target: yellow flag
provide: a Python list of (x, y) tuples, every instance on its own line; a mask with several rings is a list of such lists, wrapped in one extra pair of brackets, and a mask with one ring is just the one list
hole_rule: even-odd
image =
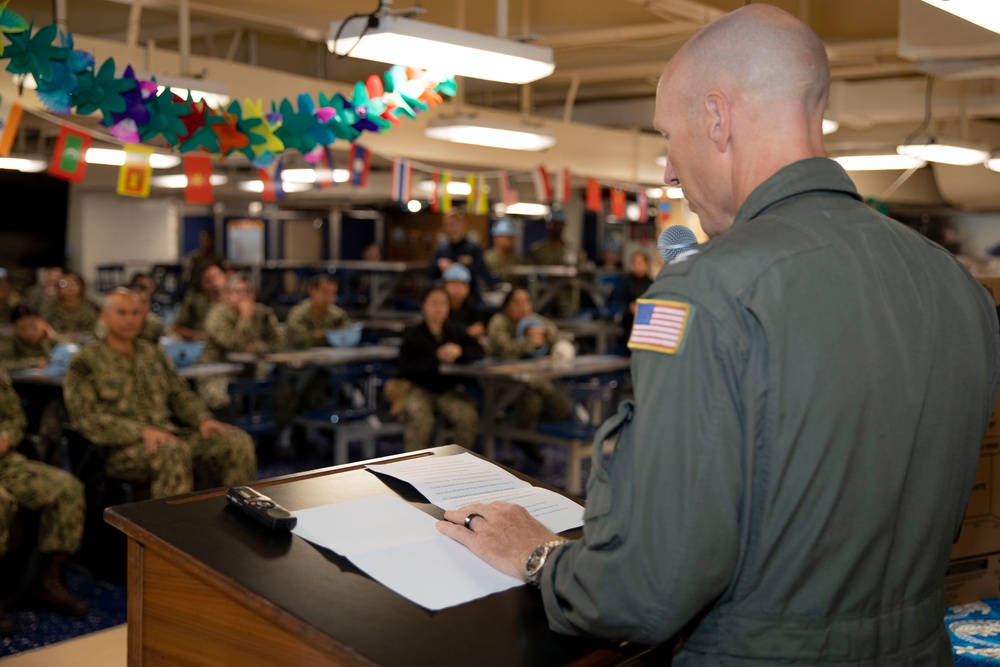
[(139, 145), (127, 145), (125, 149), (125, 162), (120, 168), (117, 186), (117, 191), (119, 195), (145, 198), (149, 196), (151, 173), (150, 156), (152, 152), (150, 148)]
[(439, 187), (440, 211), (443, 215), (451, 211), (452, 205), (451, 195), (448, 191), (448, 186), (451, 180), (451, 175), (450, 171), (442, 171), (440, 183)]

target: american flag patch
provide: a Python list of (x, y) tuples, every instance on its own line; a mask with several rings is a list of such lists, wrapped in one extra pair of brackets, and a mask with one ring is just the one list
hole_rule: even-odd
[(628, 344), (628, 348), (675, 354), (680, 349), (691, 312), (691, 305), (679, 302), (645, 299), (639, 299), (631, 335)]

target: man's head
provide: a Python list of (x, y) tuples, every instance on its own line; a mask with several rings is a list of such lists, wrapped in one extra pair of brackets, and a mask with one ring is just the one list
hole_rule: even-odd
[(42, 281), (43, 285), (50, 288), (57, 288), (59, 282), (63, 276), (63, 271), (61, 267), (51, 267), (44, 270)]
[(367, 261), (379, 261), (381, 258), (381, 251), (379, 245), (374, 243), (366, 246), (365, 247), (362, 252), (362, 260)]
[(114, 289), (105, 299), (100, 316), (107, 328), (107, 341), (112, 342), (132, 343), (141, 332), (145, 315), (135, 293), (123, 287)]
[(457, 211), (451, 211), (444, 216), (443, 223), (443, 231), (449, 242), (454, 243), (458, 243), (464, 239), (467, 231), (467, 222), (464, 213)]
[(253, 281), (248, 274), (236, 273), (230, 277), (226, 283), (223, 296), (225, 301), (234, 309), (238, 307), (240, 303), (246, 300), (256, 301), (256, 289)]
[(31, 346), (38, 345), (44, 338), (46, 329), (44, 320), (35, 310), (26, 304), (17, 304), (12, 313), (13, 331), (14, 335), (23, 342)]
[(337, 282), (328, 275), (320, 275), (313, 278), (310, 288), (310, 300), (313, 306), (324, 310), (330, 307), (336, 302), (339, 288)]
[(664, 181), (682, 187), (692, 210), (700, 216), (702, 227), (710, 237), (727, 231), (744, 200), (758, 185), (787, 165), (804, 158), (824, 156), (821, 126), (829, 89), (829, 65), (822, 41), (805, 25), (788, 13), (769, 5), (748, 5), (715, 21), (688, 41), (669, 62), (658, 85), (654, 124), (668, 141), (668, 158)]
[(137, 284), (128, 288), (139, 304), (143, 318), (151, 312), (151, 294), (142, 284)]
[(497, 220), (493, 225), (491, 231), (493, 239), (493, 245), (499, 252), (508, 253), (513, 250), (515, 242), (515, 233), (513, 223), (509, 218), (505, 217)]
[(444, 272), (442, 277), (445, 290), (449, 297), (451, 308), (456, 309), (460, 307), (469, 296), (471, 289), (471, 273), (468, 268), (461, 264), (454, 263)]
[(141, 287), (151, 295), (155, 292), (155, 283), (150, 273), (140, 272), (133, 275), (129, 283), (129, 288)]
[(214, 253), (215, 238), (213, 232), (206, 230), (201, 230), (199, 233), (199, 249), (202, 254), (209, 255)]
[(70, 272), (66, 272), (58, 283), (59, 291), (59, 295), (61, 299), (74, 300), (81, 298), (85, 295), (85, 282), (82, 276)]
[(508, 294), (503, 303), (502, 311), (508, 319), (516, 324), (522, 319), (532, 314), (533, 310), (533, 306), (531, 298), (527, 290), (518, 287)]
[(226, 276), (219, 265), (213, 263), (205, 266), (202, 270), (200, 276), (200, 286), (202, 291), (213, 299), (217, 299), (221, 296), (226, 285)]
[(647, 256), (644, 252), (638, 251), (632, 254), (630, 258), (630, 270), (631, 274), (637, 277), (648, 277), (650, 268), (650, 264)]
[(560, 211), (553, 211), (550, 216), (546, 221), (546, 229), (549, 239), (553, 241), (561, 242), (563, 233), (565, 227), (566, 221), (565, 215)]

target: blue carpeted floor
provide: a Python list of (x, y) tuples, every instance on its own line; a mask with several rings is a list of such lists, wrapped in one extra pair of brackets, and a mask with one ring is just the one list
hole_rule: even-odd
[[(79, 568), (72, 568), (67, 571), (67, 586), (75, 594), (87, 599), (92, 607), (90, 613), (82, 619), (69, 618), (27, 607), (6, 609), (17, 627), (14, 637), (0, 638), (0, 657), (36, 648), (107, 628), (126, 622), (127, 596), (125, 584), (104, 581)], [(261, 452), (258, 478), (274, 477), (332, 466), (332, 448), (328, 441), (318, 438), (313, 442), (299, 446), (295, 450), (274, 453)], [(529, 461), (519, 449), (512, 447), (509, 466), (557, 487), (563, 487), (566, 458), (565, 450), (560, 447), (542, 447), (546, 461), (540, 464)], [(387, 438), (377, 442), (377, 457), (403, 453), (401, 438)], [(351, 459), (361, 459), (361, 451), (352, 447)]]

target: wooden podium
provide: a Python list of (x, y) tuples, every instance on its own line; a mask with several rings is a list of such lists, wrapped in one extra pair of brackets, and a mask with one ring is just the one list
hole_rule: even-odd
[[(355, 568), (347, 559), (291, 535), (270, 533), (227, 505), (223, 489), (108, 508), (104, 518), (128, 536), (128, 653), (130, 666), (224, 665), (253, 666), (388, 665), (588, 665), (639, 664), (645, 647), (559, 635), (549, 631), (539, 591), (520, 587), (438, 612), (429, 612), (388, 589)], [(369, 473), (362, 464), (352, 464), (257, 482), (253, 486), (292, 511), (371, 495), (395, 494), (438, 519), (443, 511), (427, 503), (411, 486)], [(452, 455), (468, 451), (453, 444), (400, 457)]]

